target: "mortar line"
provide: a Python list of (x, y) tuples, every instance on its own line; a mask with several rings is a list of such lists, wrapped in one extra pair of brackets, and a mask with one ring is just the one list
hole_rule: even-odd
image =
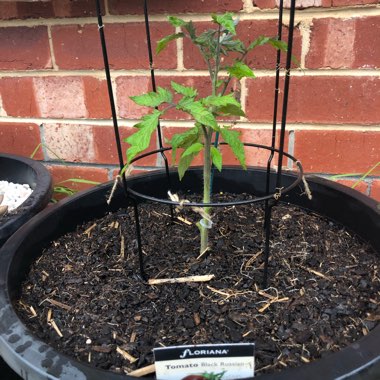
[[(303, 19), (320, 18), (338, 18), (367, 17), (380, 15), (380, 6), (369, 4), (370, 5), (351, 6), (336, 8), (309, 8), (297, 11), (296, 16), (296, 23)], [(72, 18), (54, 18), (44, 19), (40, 18), (21, 20), (2, 20), (1, 27), (5, 27), (24, 26), (29, 27), (38, 26), (78, 25), (98, 24), (96, 17), (74, 17)], [(278, 8), (264, 10), (253, 8), (248, 12), (236, 12), (241, 21), (258, 20), (277, 20), (278, 16)], [(105, 28), (107, 24), (122, 23), (135, 23), (144, 21), (143, 15), (105, 15), (104, 20)], [(175, 13), (186, 21), (192, 20), (196, 22), (210, 21), (210, 14), (191, 14)], [(167, 15), (150, 15), (150, 22), (167, 22)], [(285, 21), (288, 15), (284, 15)]]
[(300, 23), (299, 29), (301, 34), (302, 41), (301, 46), (301, 50), (300, 67), (303, 69), (307, 68), (306, 67), (306, 58), (310, 48), (311, 38), (311, 21), (306, 20), (302, 20)]
[(51, 26), (48, 26), (47, 30), (48, 36), (48, 41), (50, 53), (52, 66), (53, 70), (59, 70), (59, 68), (56, 63), (54, 48), (52, 35), (51, 30)]
[[(0, 77), (7, 77), (17, 78), (26, 77), (45, 77), (54, 76), (58, 77), (79, 76), (89, 76), (100, 79), (105, 79), (105, 75), (102, 69), (96, 70), (58, 70), (51, 69), (47, 70), (13, 71), (0, 71)], [(342, 77), (346, 76), (355, 77), (380, 77), (380, 68), (378, 69), (293, 69), (290, 75), (299, 77), (306, 76), (319, 76)], [(186, 70), (182, 69), (174, 70), (169, 70), (155, 69), (156, 76), (169, 77), (177, 76), (178, 77), (207, 77), (209, 74), (207, 70)], [(132, 76), (136, 77), (141, 76), (149, 76), (150, 74), (149, 70), (127, 70), (122, 69), (118, 70), (112, 70), (111, 74), (115, 77), (122, 76)], [(271, 77), (275, 76), (275, 70), (270, 70), (254, 69), (256, 77)], [(226, 71), (221, 71), (221, 74), (226, 74)], [(284, 72), (282, 69), (281, 76), (284, 76)]]
[[(33, 118), (33, 117), (28, 118), (6, 117), (0, 117), (0, 123), (31, 123), (40, 125), (41, 123), (46, 124), (88, 125), (95, 127), (100, 127), (113, 126), (113, 123), (111, 119), (77, 119)], [(374, 132), (380, 132), (380, 125), (376, 124), (370, 125), (333, 124), (326, 124), (316, 123), (312, 125), (309, 123), (292, 123), (288, 122), (287, 125), (288, 130), (299, 131), (308, 131), (312, 130), (329, 131), (334, 131), (338, 132), (343, 131)], [(272, 130), (272, 125), (270, 120), (268, 123), (260, 122), (238, 121), (238, 123), (225, 121), (224, 124), (233, 124), (237, 128), (244, 128), (248, 130), (261, 130), (265, 129)], [(189, 120), (167, 120), (163, 119), (161, 123), (163, 127), (180, 127), (189, 128), (193, 127), (193, 121)], [(120, 127), (133, 127), (138, 119), (118, 119), (118, 123)]]
[(41, 143), (41, 148), (43, 156), (43, 160), (45, 161), (49, 159), (49, 155), (47, 150), (46, 147), (46, 140), (45, 135), (44, 124), (43, 122), (39, 124), (40, 139)]
[(252, 0), (242, 0), (243, 4), (243, 12), (248, 13), (252, 13), (258, 10), (258, 8), (254, 7), (253, 4)]
[[(294, 156), (295, 140), (295, 135), (294, 130), (289, 130), (288, 137), (288, 148), (287, 150), (290, 155)], [(294, 169), (293, 162), (293, 160), (289, 158), (287, 160), (287, 165), (288, 169)]]
[[(241, 85), (240, 102), (241, 105), (244, 112), (245, 114), (246, 110), (246, 104), (248, 91), (247, 87), (247, 83), (246, 78), (244, 78), (240, 81)], [(244, 120), (246, 120), (245, 117)]]
[(109, 12), (109, 8), (108, 1), (105, 1), (103, 2), (104, 6), (104, 12), (105, 16), (103, 17), (110, 16), (111, 16)]
[[(177, 56), (177, 70), (183, 71), (184, 69), (184, 55), (183, 42), (183, 38), (179, 38), (176, 40)], [(176, 28), (176, 33), (178, 33), (181, 31), (179, 27)]]

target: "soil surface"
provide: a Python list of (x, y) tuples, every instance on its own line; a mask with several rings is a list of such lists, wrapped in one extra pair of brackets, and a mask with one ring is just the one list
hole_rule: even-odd
[(187, 208), (175, 213), (175, 222), (170, 222), (169, 207), (155, 204), (139, 206), (145, 267), (148, 278), (172, 278), (196, 275), (214, 274), (212, 281), (148, 286), (139, 276), (135, 230), (132, 210), (124, 210), (78, 227), (76, 231), (55, 240), (33, 266), (27, 280), (23, 285), (21, 298), (16, 306), (22, 318), (36, 335), (60, 351), (101, 368), (125, 373), (153, 362), (153, 347), (176, 345), (210, 343), (256, 342), (256, 374), (278, 371), (312, 361), (341, 349), (369, 332), (380, 321), (380, 278), (377, 254), (341, 226), (312, 213), (281, 204), (273, 208), (269, 287), (262, 290), (263, 268), (263, 208), (252, 205), (213, 210), (213, 227), (210, 234), (211, 250), (199, 258), (199, 236), (196, 224), (200, 216)]

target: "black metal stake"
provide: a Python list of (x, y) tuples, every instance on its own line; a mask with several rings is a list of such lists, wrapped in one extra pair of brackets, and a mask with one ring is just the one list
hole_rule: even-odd
[[(276, 143), (277, 123), (278, 105), (278, 101), (280, 89), (279, 87), (280, 77), (281, 53), (281, 49), (277, 49), (276, 68), (275, 86), (274, 93), (274, 100), (273, 121), (272, 128), (271, 147), (274, 149)], [(278, 31), (277, 36), (278, 40), (282, 40), (282, 32), (283, 24), (282, 26), (283, 14), (283, 0), (280, 0), (279, 10)], [(269, 178), (271, 164), (274, 156), (274, 151), (272, 150), (268, 159), (267, 165), (266, 190), (266, 195), (270, 194), (269, 193), (270, 182)], [(266, 207), (268, 202), (266, 200)]]
[[(279, 94), (280, 90), (279, 86), (280, 78), (281, 50), (277, 49), (276, 66), (276, 71), (274, 95), (274, 102), (273, 119), (272, 130), (271, 145), (272, 149), (267, 162), (266, 177), (266, 190), (265, 194), (268, 195), (270, 188), (270, 171), (271, 165), (274, 155), (274, 151), (276, 143), (277, 125), (278, 103)], [(265, 239), (264, 254), (264, 267), (263, 282), (262, 284), (263, 288), (267, 288), (268, 278), (268, 269), (270, 253), (271, 218), (272, 214), (272, 210), (274, 203), (269, 204), (269, 200), (265, 200), (264, 215), (265, 213), (264, 222)], [(282, 23), (283, 17), (283, 0), (280, 0), (279, 11), (278, 29), (277, 36), (278, 40), (282, 40), (282, 31), (283, 27)]]
[(294, 30), (295, 8), (295, 0), (291, 0), (289, 23), (288, 45), (286, 65), (283, 102), (282, 113), (281, 129), (279, 151), (277, 176), (276, 187), (279, 192), (281, 192), (282, 180), (282, 171), (283, 157), (286, 125), (287, 113), (289, 91), (290, 81), (290, 71), (292, 59), (293, 35)]
[[(105, 70), (107, 81), (108, 92), (112, 116), (117, 149), (119, 161), (120, 171), (124, 168), (124, 163), (118, 124), (115, 104), (114, 99), (110, 69), (107, 50), (104, 31), (104, 26), (102, 18), (99, 0), (95, 0), (98, 20), (98, 26), (102, 49)], [(140, 271), (140, 275), (146, 282), (147, 278), (143, 266), (143, 256), (141, 240), (141, 232), (139, 220), (138, 209), (136, 200), (131, 198), (133, 203), (135, 220), (138, 251)], [(124, 191), (126, 198), (130, 198), (128, 193), (125, 175), (123, 173), (122, 178), (122, 182)]]
[[(147, 0), (144, 0), (144, 16), (146, 33), (147, 41), (148, 52), (150, 72), (151, 76), (152, 90), (156, 93), (156, 85), (154, 67), (152, 50), (151, 37), (149, 23), (148, 7)], [(157, 132), (159, 147), (161, 150), (160, 154), (164, 162), (166, 174), (168, 185), (168, 189), (171, 190), (171, 182), (169, 172), (169, 166), (167, 158), (163, 150), (162, 152), (163, 146), (162, 132), (161, 130), (160, 121), (158, 121), (157, 128)], [(173, 208), (171, 205), (170, 210), (171, 219), (173, 222), (174, 216)]]
[(108, 92), (111, 110), (115, 137), (119, 162), (120, 170), (122, 170), (124, 166), (123, 156), (117, 118), (116, 109), (115, 105), (111, 79), (109, 63), (104, 31), (104, 27), (101, 13), (100, 2), (99, 0), (95, 0), (96, 4), (97, 15), (98, 21), (98, 26), (100, 37), (102, 49), (105, 70), (107, 82)]

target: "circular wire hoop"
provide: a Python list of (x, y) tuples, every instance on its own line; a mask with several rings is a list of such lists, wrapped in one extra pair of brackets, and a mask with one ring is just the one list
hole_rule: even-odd
[[(276, 188), (274, 192), (270, 192), (263, 196), (243, 200), (239, 200), (227, 202), (212, 202), (208, 203), (175, 201), (168, 199), (159, 198), (144, 194), (129, 187), (127, 177), (126, 180), (127, 187), (126, 189), (127, 193), (138, 199), (167, 205), (189, 207), (224, 207), (257, 203), (273, 199), (276, 201), (280, 199), (282, 195), (287, 193), (297, 186), (302, 181), (303, 175), (303, 169), (301, 163), (292, 155), (286, 152), (282, 152), (278, 149), (265, 145), (250, 143), (243, 143), (244, 146), (267, 150), (273, 153), (283, 154), (286, 157), (292, 160), (295, 164), (297, 168), (297, 176), (291, 184), (282, 188)], [(139, 160), (149, 156), (171, 150), (171, 147), (164, 147), (143, 154), (136, 157), (131, 161), (131, 164)], [(227, 145), (226, 143), (222, 142), (218, 145)], [(281, 173), (276, 173), (280, 176), (281, 176)]]

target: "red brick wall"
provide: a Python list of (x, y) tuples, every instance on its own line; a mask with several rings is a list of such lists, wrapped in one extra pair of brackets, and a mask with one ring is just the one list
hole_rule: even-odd
[[(57, 181), (73, 177), (104, 181), (112, 178), (117, 167), (117, 158), (97, 26), (94, 0), (2, 1), (0, 7), (0, 151), (29, 156), (40, 142), (44, 144), (35, 157), (45, 161)], [(288, 116), (287, 149), (303, 163), (306, 172), (315, 172), (327, 177), (341, 173), (353, 173), (344, 182), (348, 186), (380, 160), (380, 11), (378, 0), (297, 0), (297, 8), (294, 50), (301, 67), (292, 71), (290, 99)], [(129, 135), (136, 120), (145, 110), (131, 103), (128, 97), (150, 89), (149, 72), (141, 0), (103, 0), (102, 4), (117, 110), (122, 137)], [(152, 41), (174, 31), (166, 21), (168, 14), (193, 19), (196, 25), (206, 25), (209, 13), (230, 11), (238, 13), (241, 19), (239, 29), (247, 41), (261, 34), (275, 36), (278, 0), (150, 0)], [(242, 80), (241, 98), (247, 117), (240, 119), (237, 126), (251, 142), (268, 144), (270, 140), (275, 54), (269, 47), (260, 47), (247, 59), (255, 69), (256, 79)], [(196, 51), (185, 41), (171, 44), (155, 61), (158, 84), (167, 84), (171, 79), (205, 88), (208, 82), (205, 70)], [(380, 200), (380, 165), (357, 189)], [(191, 126), (191, 122), (172, 112), (162, 123), (164, 137), (175, 131)], [(139, 162), (138, 170), (151, 168), (161, 164), (159, 158), (151, 157)], [(263, 153), (252, 154), (247, 161), (251, 164), (264, 164)], [(226, 162), (233, 162), (230, 153), (226, 150)], [(158, 145), (154, 138), (152, 148)]]

